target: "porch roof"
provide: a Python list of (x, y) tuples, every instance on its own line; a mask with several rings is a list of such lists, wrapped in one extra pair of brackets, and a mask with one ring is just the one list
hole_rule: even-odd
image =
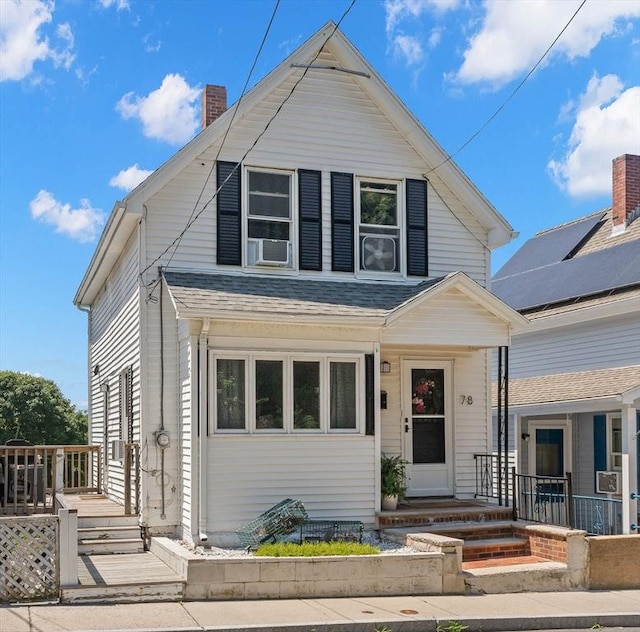
[[(508, 386), (509, 408), (511, 412), (521, 412), (517, 409), (532, 409), (526, 412), (551, 412), (542, 409), (551, 404), (557, 406), (567, 404), (576, 408), (576, 412), (582, 411), (582, 405), (597, 407), (598, 403), (610, 404), (627, 402), (626, 395), (640, 388), (640, 364), (635, 366), (621, 367), (522, 378), (509, 380)], [(497, 407), (497, 386), (495, 381), (492, 385), (492, 406)]]
[(241, 313), (248, 317), (252, 314), (266, 320), (281, 316), (295, 317), (302, 320), (306, 317), (321, 319), (329, 317), (346, 317), (384, 320), (386, 316), (430, 288), (442, 282), (446, 277), (435, 278), (413, 285), (361, 282), (350, 282), (278, 277), (164, 271), (164, 277), (175, 305), (178, 316), (183, 318), (209, 316), (236, 316)]
[[(463, 311), (467, 311), (471, 303), (502, 325), (507, 336), (510, 328), (523, 326), (528, 321), (462, 272), (455, 273), (414, 284), (359, 282), (306, 278), (276, 277), (230, 274), (192, 273), (165, 270), (163, 274), (178, 317), (185, 319), (209, 318), (267, 322), (287, 322), (368, 326), (388, 329), (395, 328), (411, 314), (420, 314), (424, 305), (439, 305), (438, 301), (442, 296), (452, 292), (464, 297)], [(500, 336), (500, 341), (485, 346), (508, 344)], [(483, 338), (476, 332), (471, 341), (477, 342)], [(425, 329), (420, 317), (418, 329)], [(438, 341), (443, 342), (440, 334)]]

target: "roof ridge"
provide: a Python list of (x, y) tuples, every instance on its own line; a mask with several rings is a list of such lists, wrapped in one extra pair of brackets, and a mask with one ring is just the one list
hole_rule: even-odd
[(537, 237), (554, 231), (580, 222), (593, 217), (599, 214), (605, 215), (611, 208), (610, 206), (604, 208), (600, 210), (563, 223), (549, 228), (544, 229), (535, 234), (534, 237)]

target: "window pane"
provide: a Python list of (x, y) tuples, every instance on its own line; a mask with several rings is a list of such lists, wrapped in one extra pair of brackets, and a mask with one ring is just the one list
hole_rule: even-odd
[(330, 428), (335, 429), (356, 429), (356, 365), (352, 362), (330, 362)]
[(444, 383), (444, 369), (412, 369), (412, 415), (445, 415)]
[(293, 365), (294, 413), (294, 429), (318, 429), (320, 426), (319, 403), (320, 379), (320, 364), (317, 362), (307, 362), (295, 361)]
[(217, 388), (217, 429), (245, 429), (245, 375), (244, 360), (218, 359), (216, 372)]
[(612, 418), (611, 423), (611, 430), (612, 434), (611, 441), (611, 452), (616, 453), (622, 452), (622, 431), (621, 418)]
[(258, 360), (255, 362), (256, 376), (256, 429), (283, 429), (283, 361)]
[(412, 418), (412, 425), (413, 432), (412, 443), (412, 462), (415, 464), (436, 464), (445, 463), (446, 458), (445, 441), (445, 420), (442, 418), (431, 419), (427, 418)]
[(249, 172), (249, 215), (289, 219), (291, 215), (290, 210), (290, 175), (255, 172)]
[(360, 223), (365, 224), (393, 226), (397, 226), (397, 185), (377, 183), (362, 182), (360, 186)]
[(250, 192), (266, 193), (271, 194), (289, 195), (289, 182), (290, 176), (287, 174), (281, 174), (251, 171), (249, 173), (249, 188)]
[(249, 228), (248, 232), (250, 238), (259, 239), (272, 239), (288, 241), (289, 239), (289, 222), (249, 220)]

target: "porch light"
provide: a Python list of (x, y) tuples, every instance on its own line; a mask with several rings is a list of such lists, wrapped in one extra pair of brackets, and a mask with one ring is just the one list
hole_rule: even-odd
[(391, 364), (387, 361), (382, 361), (380, 365), (380, 372), (383, 373), (390, 373), (391, 371)]
[(530, 434), (526, 432), (523, 432), (521, 435), (522, 440), (526, 442), (528, 442), (530, 438)]

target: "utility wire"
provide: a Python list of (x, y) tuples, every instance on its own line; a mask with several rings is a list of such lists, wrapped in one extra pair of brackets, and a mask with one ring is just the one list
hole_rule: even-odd
[(586, 0), (582, 0), (580, 5), (566, 24), (537, 62), (502, 104), (478, 130), (463, 144), (455, 151), (447, 156), (447, 158), (426, 172), (425, 176), (431, 173), (450, 161), (473, 141), (498, 115), (522, 87), (543, 61), (552, 49), (586, 3)]
[(222, 183), (217, 188), (213, 195), (197, 213), (191, 217), (187, 224), (178, 237), (150, 264), (143, 271), (141, 275), (154, 265), (173, 247), (178, 245), (182, 238), (205, 210), (217, 197), (222, 188), (238, 169), (263, 136), (264, 136), (275, 119), (292, 96), (299, 84), (305, 77), (310, 68), (320, 55), (327, 44), (355, 4), (357, 0), (351, 0), (349, 5), (342, 15), (313, 58), (309, 63), (288, 94), (278, 107), (263, 129)]
[[(144, 274), (160, 260), (173, 247), (173, 251), (166, 265), (170, 264), (188, 228), (195, 221), (194, 216), (196, 210), (212, 174), (227, 137), (254, 71), (261, 53), (265, 44), (281, 0), (276, 0), (271, 16), (260, 44), (248, 74), (240, 96), (235, 105), (232, 116), (230, 120), (209, 172), (207, 175), (189, 218), (187, 226), (159, 256), (140, 273), (139, 277), (141, 281)], [(151, 284), (151, 288), (149, 298), (159, 282), (159, 278)]]

